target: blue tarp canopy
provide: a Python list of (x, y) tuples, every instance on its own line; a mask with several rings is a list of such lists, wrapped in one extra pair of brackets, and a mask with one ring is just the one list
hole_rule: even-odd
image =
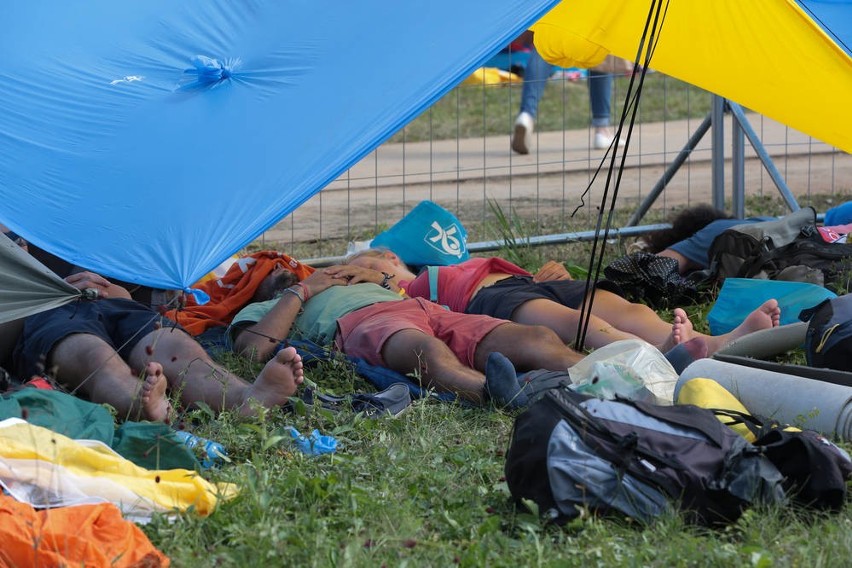
[(304, 202), (410, 121), (546, 12), (556, 0), (465, 2), (372, 0), (331, 4), (276, 0), (206, 0), (202, 2), (89, 0), (82, 2), (27, 0), (3, 5), (4, 32), (0, 36), (0, 221), (43, 249), (106, 276), (161, 288), (186, 288)]

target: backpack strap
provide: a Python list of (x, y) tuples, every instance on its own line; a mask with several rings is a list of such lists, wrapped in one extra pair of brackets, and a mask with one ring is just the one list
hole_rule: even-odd
[(761, 420), (755, 417), (750, 414), (731, 409), (713, 408), (708, 408), (717, 418), (724, 417), (729, 419), (729, 422), (722, 421), (726, 426), (731, 427), (742, 424), (744, 426), (757, 438), (761, 436), (776, 423), (766, 420)]
[(439, 266), (427, 266), (428, 273), (429, 293), (429, 300), (437, 304), (438, 300), (438, 286)]

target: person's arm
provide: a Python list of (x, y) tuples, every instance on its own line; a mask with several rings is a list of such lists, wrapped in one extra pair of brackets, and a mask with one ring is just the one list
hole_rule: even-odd
[(533, 277), (533, 282), (541, 282), (561, 280), (572, 280), (572, 277), (563, 264), (551, 260), (544, 264), (541, 268)]
[(347, 280), (348, 284), (367, 283), (374, 283), (395, 292), (400, 292), (399, 279), (396, 274), (382, 272), (368, 268), (355, 265), (336, 265), (323, 270), (326, 274)]
[(274, 353), (278, 345), (288, 334), (303, 305), (302, 299), (291, 293), (285, 293), (279, 299), (271, 310), (259, 321), (250, 325), (240, 326), (235, 323), (234, 332), (234, 351), (244, 356), (257, 358), (262, 361), (268, 360)]
[(292, 292), (284, 293), (269, 312), (259, 321), (251, 325), (235, 328), (234, 350), (238, 353), (245, 356), (253, 356), (261, 360), (267, 360), (274, 354), (278, 345), (289, 333), (304, 304), (312, 300), (318, 294), (331, 286), (347, 284), (345, 280), (326, 274), (322, 270), (318, 270), (298, 284), (291, 287)]
[(88, 271), (83, 271), (66, 277), (65, 281), (81, 291), (92, 289), (96, 291), (99, 298), (119, 298), (132, 299), (129, 291), (99, 275)]

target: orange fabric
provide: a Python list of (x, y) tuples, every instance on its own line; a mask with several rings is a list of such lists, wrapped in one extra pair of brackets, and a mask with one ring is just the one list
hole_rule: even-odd
[(123, 519), (117, 507), (112, 504), (82, 505), (36, 511), (32, 506), (0, 494), (0, 566), (7, 567), (30, 566), (34, 567), (79, 566), (88, 568), (109, 567), (157, 568), (170, 566), (170, 559), (154, 547), (143, 532), (134, 524)]
[(251, 299), (260, 284), (278, 265), (294, 273), (301, 280), (313, 273), (314, 268), (301, 263), (285, 254), (273, 251), (261, 251), (242, 258), (233, 264), (222, 278), (205, 282), (198, 287), (210, 296), (210, 301), (203, 305), (197, 305), (190, 297), (185, 308), (166, 312), (166, 316), (180, 324), (192, 335), (198, 335), (215, 326), (229, 325), (233, 318)]

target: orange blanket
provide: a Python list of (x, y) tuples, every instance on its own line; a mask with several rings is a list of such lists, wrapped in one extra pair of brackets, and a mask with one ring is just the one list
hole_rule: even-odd
[(311, 267), (301, 263), (285, 254), (273, 251), (261, 251), (244, 257), (235, 262), (222, 278), (205, 282), (198, 287), (210, 296), (210, 302), (198, 306), (190, 296), (185, 308), (167, 311), (165, 316), (177, 322), (193, 335), (198, 335), (213, 327), (229, 325), (233, 318), (251, 299), (260, 284), (278, 265), (292, 272), (301, 280), (307, 277), (315, 270)]
[(31, 505), (18, 502), (11, 497), (0, 495), (0, 566), (59, 566), (164, 568), (170, 565), (169, 558), (154, 547), (143, 532), (134, 524), (123, 519), (117, 507), (112, 504), (81, 505), (36, 511)]

